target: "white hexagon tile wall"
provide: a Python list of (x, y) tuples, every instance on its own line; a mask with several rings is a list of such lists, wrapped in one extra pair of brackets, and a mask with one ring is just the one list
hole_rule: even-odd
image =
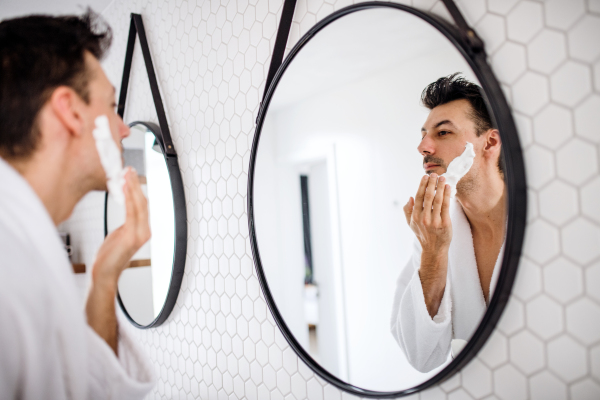
[[(114, 45), (104, 65), (116, 87), (120, 84), (130, 12), (142, 13), (179, 160), (186, 192), (189, 237), (185, 276), (175, 310), (163, 326), (136, 333), (155, 365), (159, 381), (150, 398), (253, 399), (346, 399), (353, 398), (315, 376), (295, 355), (277, 329), (262, 296), (253, 267), (245, 208), (250, 145), (282, 4), (279, 0), (234, 1), (116, 0), (102, 13), (114, 29)], [(444, 384), (412, 397), (424, 400), (493, 399), (600, 399), (600, 172), (600, 0), (465, 0), (456, 2), (471, 25), (475, 27), (486, 42), (490, 60), (513, 109), (525, 155), (530, 203), (524, 253), (511, 299), (503, 317), (484, 349), (464, 370)], [(65, 226), (73, 232), (80, 258), (89, 264), (102, 236), (101, 194), (91, 194), (79, 206)], [(135, 55), (126, 120), (156, 119), (141, 56)], [(298, 0), (288, 47), (320, 19), (350, 2)], [(416, 0), (404, 2), (449, 18), (440, 1)]]

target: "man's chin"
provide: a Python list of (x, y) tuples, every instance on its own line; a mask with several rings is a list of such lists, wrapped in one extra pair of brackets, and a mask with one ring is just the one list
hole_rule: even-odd
[(436, 173), (437, 175), (441, 175), (445, 173), (446, 171), (446, 169), (442, 167), (435, 167), (425, 170), (425, 172), (427, 175), (431, 175), (432, 173)]

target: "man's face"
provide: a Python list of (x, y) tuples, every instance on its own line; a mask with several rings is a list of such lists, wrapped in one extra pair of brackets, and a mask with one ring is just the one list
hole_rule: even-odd
[(97, 116), (106, 115), (109, 121), (110, 128), (114, 141), (122, 152), (122, 147), (121, 140), (128, 136), (130, 132), (128, 127), (124, 123), (116, 111), (115, 94), (115, 90), (103, 70), (98, 60), (89, 53), (86, 53), (86, 64), (91, 77), (89, 81), (89, 103), (86, 108), (85, 116), (86, 120), (85, 139), (87, 141), (86, 146), (90, 151), (89, 155), (93, 161), (94, 165), (91, 172), (97, 190), (106, 190), (106, 176), (100, 162), (92, 132), (95, 127), (95, 120)]
[(465, 149), (466, 142), (473, 143), (477, 153), (477, 142), (476, 127), (469, 114), (471, 106), (468, 100), (460, 99), (438, 106), (431, 110), (421, 130), (422, 139), (417, 149), (423, 157), (423, 168), (427, 174), (435, 173), (439, 175), (445, 173), (450, 162), (462, 154)]

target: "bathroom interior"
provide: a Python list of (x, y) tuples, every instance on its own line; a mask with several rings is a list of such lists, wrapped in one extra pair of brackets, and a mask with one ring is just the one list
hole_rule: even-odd
[[(286, 399), (333, 400), (367, 398), (525, 400), (600, 399), (600, 205), (600, 54), (600, 0), (404, 0), (365, 3), (342, 0), (67, 0), (56, 2), (10, 0), (0, 6), (0, 19), (34, 12), (56, 14), (81, 12), (87, 5), (99, 13), (113, 29), (113, 44), (102, 65), (119, 94), (129, 68), (123, 121), (131, 126), (131, 135), (123, 141), (124, 161), (139, 171), (149, 203), (152, 239), (137, 253), (119, 281), (119, 306), (131, 323), (125, 326), (138, 340), (154, 366), (157, 382), (148, 399)], [(419, 103), (424, 86), (454, 72), (483, 87), (486, 104), (502, 139), (507, 198), (506, 241), (500, 254), (498, 280), (476, 330), (439, 365), (422, 372), (413, 366), (389, 330), (396, 282), (413, 251), (414, 234), (407, 225), (403, 208), (423, 177), (420, 130), (430, 111)], [(66, 236), (83, 305), (96, 252), (107, 234), (123, 223), (124, 213), (105, 192), (88, 193), (58, 230)], [(138, 38), (130, 49), (130, 27), (136, 27)]]

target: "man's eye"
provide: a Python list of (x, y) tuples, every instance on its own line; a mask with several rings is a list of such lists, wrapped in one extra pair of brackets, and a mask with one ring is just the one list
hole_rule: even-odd
[(449, 133), (448, 131), (440, 131), (439, 134), (441, 136), (443, 136)]

